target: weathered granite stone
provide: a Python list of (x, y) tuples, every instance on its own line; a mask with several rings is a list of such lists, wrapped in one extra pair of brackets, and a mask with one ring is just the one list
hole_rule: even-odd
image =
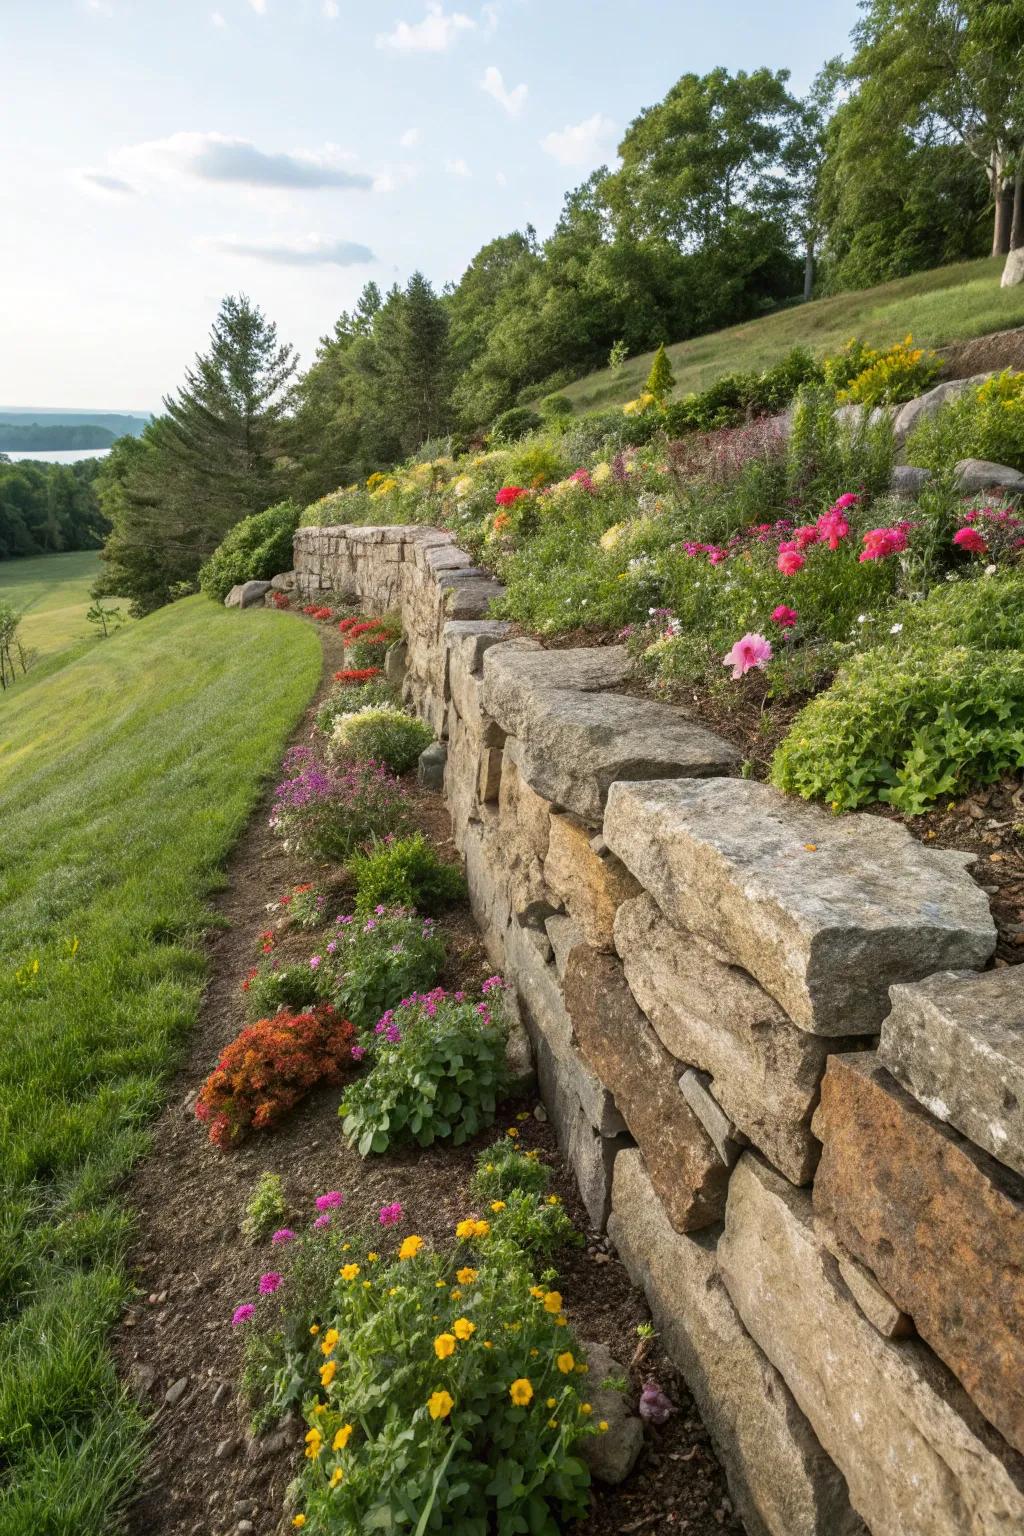
[(546, 919), (545, 928), (553, 949), (555, 964), (559, 977), (563, 975), (568, 955), (576, 945), (586, 942), (582, 927), (566, 914), (556, 913)]
[(900, 1310), (878, 1283), (870, 1271), (844, 1250), (838, 1252), (832, 1248), (836, 1255), (840, 1275), (861, 1311), (883, 1337), (893, 1339), (908, 1337), (913, 1331), (912, 1321), (907, 1314)]
[(404, 638), (399, 638), (386, 648), (384, 662), (384, 674), (386, 679), (393, 687), (402, 688), (408, 668), (408, 647)]
[(643, 1446), (643, 1423), (631, 1407), (623, 1392), (612, 1387), (606, 1388), (599, 1385), (606, 1380), (628, 1379), (628, 1374), (604, 1344), (584, 1341), (581, 1348), (588, 1367), (587, 1392), (593, 1411), (593, 1421), (607, 1423), (609, 1430), (581, 1441), (580, 1452), (595, 1480), (608, 1486), (618, 1485), (626, 1479), (635, 1465)]
[(813, 1126), (824, 1147), (814, 1186), (814, 1205), (848, 1250), (870, 1268), (896, 1304), (911, 1316), (919, 1333), (953, 1371), (985, 1415), (1017, 1450), (1024, 1450), (1024, 1181), (928, 1114), (893, 1079), (874, 1055), (831, 1056)]
[(634, 1284), (643, 1289), (666, 1350), (683, 1373), (722, 1462), (734, 1503), (749, 1536), (863, 1536), (864, 1526), (851, 1509), (843, 1477), (822, 1448), (778, 1372), (744, 1328), (723, 1285), (716, 1260), (717, 1229), (686, 1236), (674, 1231), (656, 1194), (638, 1149), (621, 1150), (615, 1162), (609, 1233)]
[(893, 1075), (932, 1115), (949, 1123), (997, 1159), (1024, 1176), (1024, 967), (1009, 966), (981, 974), (941, 973), (912, 984), (894, 986), (890, 992), (892, 1010), (883, 1025), (878, 1057)]
[(586, 942), (599, 949), (610, 951), (614, 949), (613, 926), (616, 911), (623, 901), (637, 895), (641, 889), (633, 877), (613, 854), (607, 853), (602, 857), (592, 849), (590, 829), (574, 815), (556, 814), (549, 817), (549, 847), (544, 862), (544, 877), (554, 899), (565, 907), (581, 928)]
[(980, 374), (969, 378), (946, 380), (934, 386), (930, 391), (905, 403), (897, 412), (894, 423), (894, 434), (897, 447), (901, 447), (913, 429), (924, 420), (930, 418), (951, 400), (956, 398), (971, 386), (984, 382), (989, 374)]
[(472, 913), (483, 938), (490, 959), (498, 971), (505, 969), (505, 941), (510, 922), (510, 907), (507, 875), (500, 858), (500, 841), (493, 811), (489, 811), (483, 819), (470, 821), (465, 828), (463, 846), (467, 884)]
[(263, 605), (265, 594), (271, 590), (271, 583), (267, 581), (250, 580), (232, 587), (224, 601), (224, 605), (228, 607), (238, 607), (242, 609)]
[(295, 589), (296, 582), (296, 578), (294, 570), (286, 572), (279, 573), (272, 577), (270, 585), (272, 590), (290, 593)]
[(621, 686), (628, 680), (632, 667), (624, 646), (546, 650), (536, 641), (518, 637), (493, 650), (483, 663), (484, 687), (484, 707), (509, 735), (521, 735), (537, 693), (548, 690), (566, 690), (581, 692), (609, 690)]
[(846, 1476), (851, 1501), (876, 1536), (1005, 1536), (1024, 1528), (1024, 1461), (984, 1421), (961, 1387), (927, 1348), (913, 1340), (895, 1342), (883, 1339), (846, 1293), (835, 1259), (816, 1229), (808, 1196), (746, 1152), (732, 1174), (724, 1235), (717, 1251), (724, 1282), (744, 1324), (780, 1372), (823, 1445)]
[(631, 996), (618, 958), (601, 954), (587, 946), (579, 946), (568, 956), (563, 983), (565, 1005), (583, 1056), (614, 1097), (617, 1108), (641, 1150), (654, 1185), (674, 1226), (681, 1232), (700, 1229), (722, 1218), (730, 1170), (678, 1089), (679, 1063), (668, 1054)]
[(925, 847), (897, 823), (871, 815), (836, 817), (754, 781), (680, 779), (669, 783), (612, 785), (604, 827), (606, 841), (675, 925), (722, 944), (786, 1010), (796, 1025), (818, 1035), (876, 1033), (888, 1008), (888, 986), (945, 969), (982, 966), (994, 949), (995, 932), (986, 897), (965, 871), (970, 855)]
[(500, 857), (507, 869), (513, 910), (522, 912), (544, 901), (552, 912), (556, 904), (550, 900), (543, 867), (549, 844), (550, 803), (537, 794), (523, 778), (519, 769), (519, 744), (513, 737), (505, 742), (498, 794), (498, 825), (500, 832)]
[(520, 1098), (537, 1090), (537, 1076), (532, 1046), (515, 993), (509, 988), (502, 995), (504, 1013), (507, 1024), (507, 1033), (505, 1061), (512, 1096)]
[(615, 920), (615, 940), (632, 993), (672, 1055), (711, 1074), (714, 1097), (738, 1128), (795, 1184), (810, 1181), (821, 1150), (809, 1127), (828, 1052), (852, 1042), (826, 1040), (796, 1028), (770, 996), (742, 968), (726, 963), (701, 941), (669, 924), (651, 895), (644, 895), (621, 905)]
[(448, 750), (443, 742), (438, 741), (431, 744), (421, 752), (417, 761), (417, 781), (422, 788), (438, 791), (443, 787)]
[(726, 1166), (731, 1167), (739, 1157), (744, 1145), (748, 1145), (748, 1138), (738, 1130), (722, 1109), (711, 1092), (711, 1080), (709, 1075), (688, 1067), (679, 1080), (679, 1088), (686, 1102), (702, 1126)]
[[(442, 642), (448, 658), (448, 674), (451, 697), (460, 715), (469, 723), (486, 719), (482, 706), (482, 664), (485, 651), (505, 638), (511, 626), (503, 621), (478, 619), (446, 622), (443, 627)], [(504, 735), (493, 721), (492, 728), (492, 744), (499, 744)]]
[(1024, 494), (1024, 474), (1011, 467), (975, 458), (969, 458), (957, 462), (954, 467), (955, 477), (960, 491), (970, 494), (998, 487), (1013, 495)]
[(1007, 288), (1024, 283), (1024, 246), (1020, 246), (1008, 253), (1001, 277), (1001, 287)]
[(909, 465), (896, 465), (890, 475), (889, 491), (891, 495), (906, 499), (916, 499), (922, 489), (932, 478), (931, 470)]

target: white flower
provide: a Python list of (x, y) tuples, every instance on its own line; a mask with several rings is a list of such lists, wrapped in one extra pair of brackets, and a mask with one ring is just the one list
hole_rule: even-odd
[(856, 621), (859, 625), (868, 622), (868, 615), (864, 614), (859, 614)]
[(985, 577), (990, 577), (997, 573), (997, 566), (994, 564), (990, 564), (985, 568), (984, 573)]
[(901, 633), (903, 628), (902, 623), (894, 623), (890, 628), (890, 633), (894, 635)]

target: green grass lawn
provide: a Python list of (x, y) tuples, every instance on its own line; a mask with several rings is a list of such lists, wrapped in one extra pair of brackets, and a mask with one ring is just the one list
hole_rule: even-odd
[[(855, 334), (873, 345), (890, 344), (912, 332), (916, 342), (935, 347), (1024, 324), (1024, 286), (1000, 289), (1003, 258), (952, 265), (868, 289), (796, 305), (767, 317), (667, 347), (677, 382), (675, 398), (702, 389), (723, 374), (738, 371), (759, 371), (773, 364), (794, 345), (805, 345), (818, 355), (837, 349)], [(616, 377), (605, 368), (562, 389), (579, 411), (623, 403), (638, 395), (655, 355), (650, 353), (629, 359)]]
[(141, 1453), (141, 1422), (120, 1395), (104, 1337), (129, 1293), (121, 1266), (130, 1220), (117, 1197), (118, 1181), (147, 1146), (147, 1125), (159, 1107), (181, 1044), (195, 1019), (204, 978), (201, 939), (210, 919), (206, 898), (221, 879), (222, 864), (317, 683), (322, 658), (317, 633), (285, 613), (228, 611), (196, 596), (139, 621), (8, 700), (0, 729), (0, 1009), (0, 1522), (1, 1536), (107, 1536), (119, 1527), (115, 1510)]
[[(88, 591), (102, 570), (98, 551), (80, 551), (0, 562), (0, 601), (8, 601), (25, 614), (19, 630), (24, 646), (42, 661), (95, 634), (85, 616), (92, 601)], [(115, 599), (104, 599), (104, 606), (127, 607)]]

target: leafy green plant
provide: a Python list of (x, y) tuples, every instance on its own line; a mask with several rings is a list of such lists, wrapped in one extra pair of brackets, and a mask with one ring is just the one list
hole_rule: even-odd
[(913, 346), (912, 337), (908, 335), (903, 341), (881, 351), (862, 346), (858, 349), (857, 370), (837, 392), (837, 400), (842, 404), (860, 404), (868, 408), (907, 401), (925, 392), (935, 380), (940, 370), (940, 360), (935, 354)]
[(365, 920), (351, 916), (338, 917), (334, 935), (316, 965), (324, 992), (359, 1029), (369, 1028), (390, 1007), (404, 997), (434, 986), (445, 960), (445, 948), (430, 917), (421, 918), (400, 909), (389, 911), (381, 909)]
[(420, 754), (434, 739), (433, 730), (423, 721), (394, 706), (368, 704), (353, 712), (335, 716), (330, 738), (329, 753), (335, 763), (379, 761), (400, 775), (414, 766)]
[(244, 1235), (252, 1239), (265, 1237), (283, 1224), (287, 1211), (281, 1176), (265, 1169), (260, 1175), (246, 1205), (241, 1226)]
[(332, 689), (320, 706), (315, 717), (316, 728), (326, 737), (330, 737), (336, 719), (340, 716), (354, 713), (366, 707), (377, 706), (391, 707), (398, 704), (397, 691), (383, 679), (371, 679), (364, 683), (341, 684)]
[(245, 998), (245, 1012), (248, 1019), (254, 1021), (274, 1015), (281, 1007), (300, 1011), (323, 999), (324, 993), (321, 978), (306, 965), (299, 963), (283, 965), (272, 955), (264, 958), (248, 972), (241, 985)]
[(361, 1155), (385, 1152), (391, 1145), (410, 1140), (425, 1147), (440, 1139), (459, 1144), (493, 1122), (498, 1099), (506, 1084), (505, 1047), (507, 1031), (500, 1002), (493, 1013), (488, 997), (476, 1004), (438, 989), (408, 998), (378, 1020), (371, 1050), (371, 1071), (351, 1087), (341, 1107), (344, 1134)]
[(542, 417), (529, 407), (517, 406), (505, 411), (495, 418), (490, 431), (490, 439), (496, 443), (513, 443), (540, 429), (543, 424)]
[(481, 1201), (506, 1198), (513, 1190), (537, 1197), (548, 1193), (551, 1177), (549, 1169), (534, 1152), (524, 1152), (519, 1146), (518, 1137), (505, 1136), (477, 1155), (470, 1191), (474, 1198)]
[(1024, 469), (1024, 372), (1016, 373), (1006, 370), (978, 386), (972, 386), (919, 423), (909, 436), (906, 446), (906, 462), (939, 472), (949, 471), (959, 459), (978, 458), (1017, 469)]
[(551, 1258), (567, 1244), (578, 1245), (584, 1240), (568, 1216), (558, 1196), (549, 1191), (550, 1173), (535, 1152), (520, 1151), (517, 1138), (510, 1135), (479, 1154), (471, 1187), (472, 1195), (483, 1203), (494, 1235), (537, 1259)]
[(465, 881), (458, 868), (444, 862), (420, 831), (409, 836), (375, 844), (366, 853), (354, 855), (349, 861), (349, 869), (356, 883), (356, 912), (367, 916), (378, 907), (403, 907), (433, 916), (445, 908), (463, 899), (466, 891)]
[(268, 580), (280, 572), (290, 569), (292, 564), (292, 542), (301, 511), (292, 501), (283, 501), (235, 524), (199, 570), (200, 588), (208, 596), (222, 602), (232, 587), (251, 579)]

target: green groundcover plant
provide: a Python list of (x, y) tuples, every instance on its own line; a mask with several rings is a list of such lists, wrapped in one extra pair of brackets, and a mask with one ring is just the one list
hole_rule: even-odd
[(920, 422), (907, 440), (906, 461), (939, 472), (950, 469), (959, 459), (978, 458), (1019, 470), (1024, 469), (1024, 374), (1006, 370), (977, 386), (970, 387), (931, 416)]
[(495, 976), (484, 983), (482, 999), (474, 1003), (461, 992), (448, 993), (442, 988), (408, 996), (378, 1019), (368, 1052), (370, 1071), (351, 1087), (340, 1108), (344, 1134), (361, 1155), (386, 1152), (390, 1146), (410, 1141), (425, 1147), (440, 1139), (458, 1145), (494, 1122), (498, 1102), (508, 1082), (505, 1053), (507, 1030), (501, 998), (501, 980)]
[(360, 1029), (369, 1029), (386, 1011), (404, 997), (430, 989), (437, 980), (445, 961), (445, 947), (433, 921), (400, 908), (388, 909), (380, 905), (366, 918), (346, 914), (337, 918), (332, 936), (319, 954), (311, 956), (307, 967), (318, 976), (322, 992)]
[(284, 501), (237, 522), (199, 570), (200, 588), (208, 596), (222, 602), (232, 587), (248, 580), (267, 580), (292, 567), (292, 542), (301, 511), (292, 501)]
[(348, 864), (356, 883), (356, 912), (368, 916), (379, 906), (402, 906), (433, 916), (449, 906), (462, 900), (466, 893), (465, 879), (457, 868), (443, 861), (420, 831), (410, 836), (378, 841), (364, 853), (353, 856)]
[(486, 1209), (494, 1236), (538, 1258), (551, 1258), (568, 1244), (579, 1245), (584, 1240), (568, 1216), (558, 1196), (550, 1191), (551, 1172), (535, 1151), (526, 1152), (520, 1148), (517, 1127), (510, 1127), (505, 1137), (479, 1153), (470, 1189), (472, 1195)]
[[(398, 706), (397, 690), (379, 676), (369, 678), (361, 682), (343, 681), (344, 673), (338, 673), (334, 676), (340, 680), (328, 694), (319, 707), (315, 719), (316, 729), (330, 739), (337, 717), (355, 713), (370, 706)], [(350, 676), (358, 676), (358, 669), (351, 669)], [(366, 672), (376, 672), (375, 668), (361, 669)]]
[(395, 773), (402, 774), (414, 766), (420, 754), (434, 739), (433, 731), (428, 725), (399, 708), (389, 705), (365, 704), (356, 710), (335, 716), (327, 752), (335, 764), (369, 761), (383, 763)]
[[(525, 1251), (497, 1235), (489, 1220), (469, 1216), (456, 1226), (457, 1243), (447, 1252), (431, 1252), (422, 1238), (412, 1233), (383, 1255), (384, 1242), (346, 1237), (328, 1223), (297, 1238), (287, 1232), (288, 1272), (270, 1271), (260, 1281), (262, 1301), (236, 1310), (236, 1326), (248, 1328), (246, 1384), (266, 1415), (302, 1403), (305, 1455), (294, 1524), (312, 1536), (350, 1536), (374, 1530), (450, 1536), (556, 1536), (588, 1509), (589, 1472), (577, 1453), (583, 1440), (608, 1428), (591, 1413), (587, 1363), (565, 1317), (553, 1270), (534, 1280)], [(401, 1218), (401, 1207), (385, 1206), (380, 1213), (383, 1226)]]

